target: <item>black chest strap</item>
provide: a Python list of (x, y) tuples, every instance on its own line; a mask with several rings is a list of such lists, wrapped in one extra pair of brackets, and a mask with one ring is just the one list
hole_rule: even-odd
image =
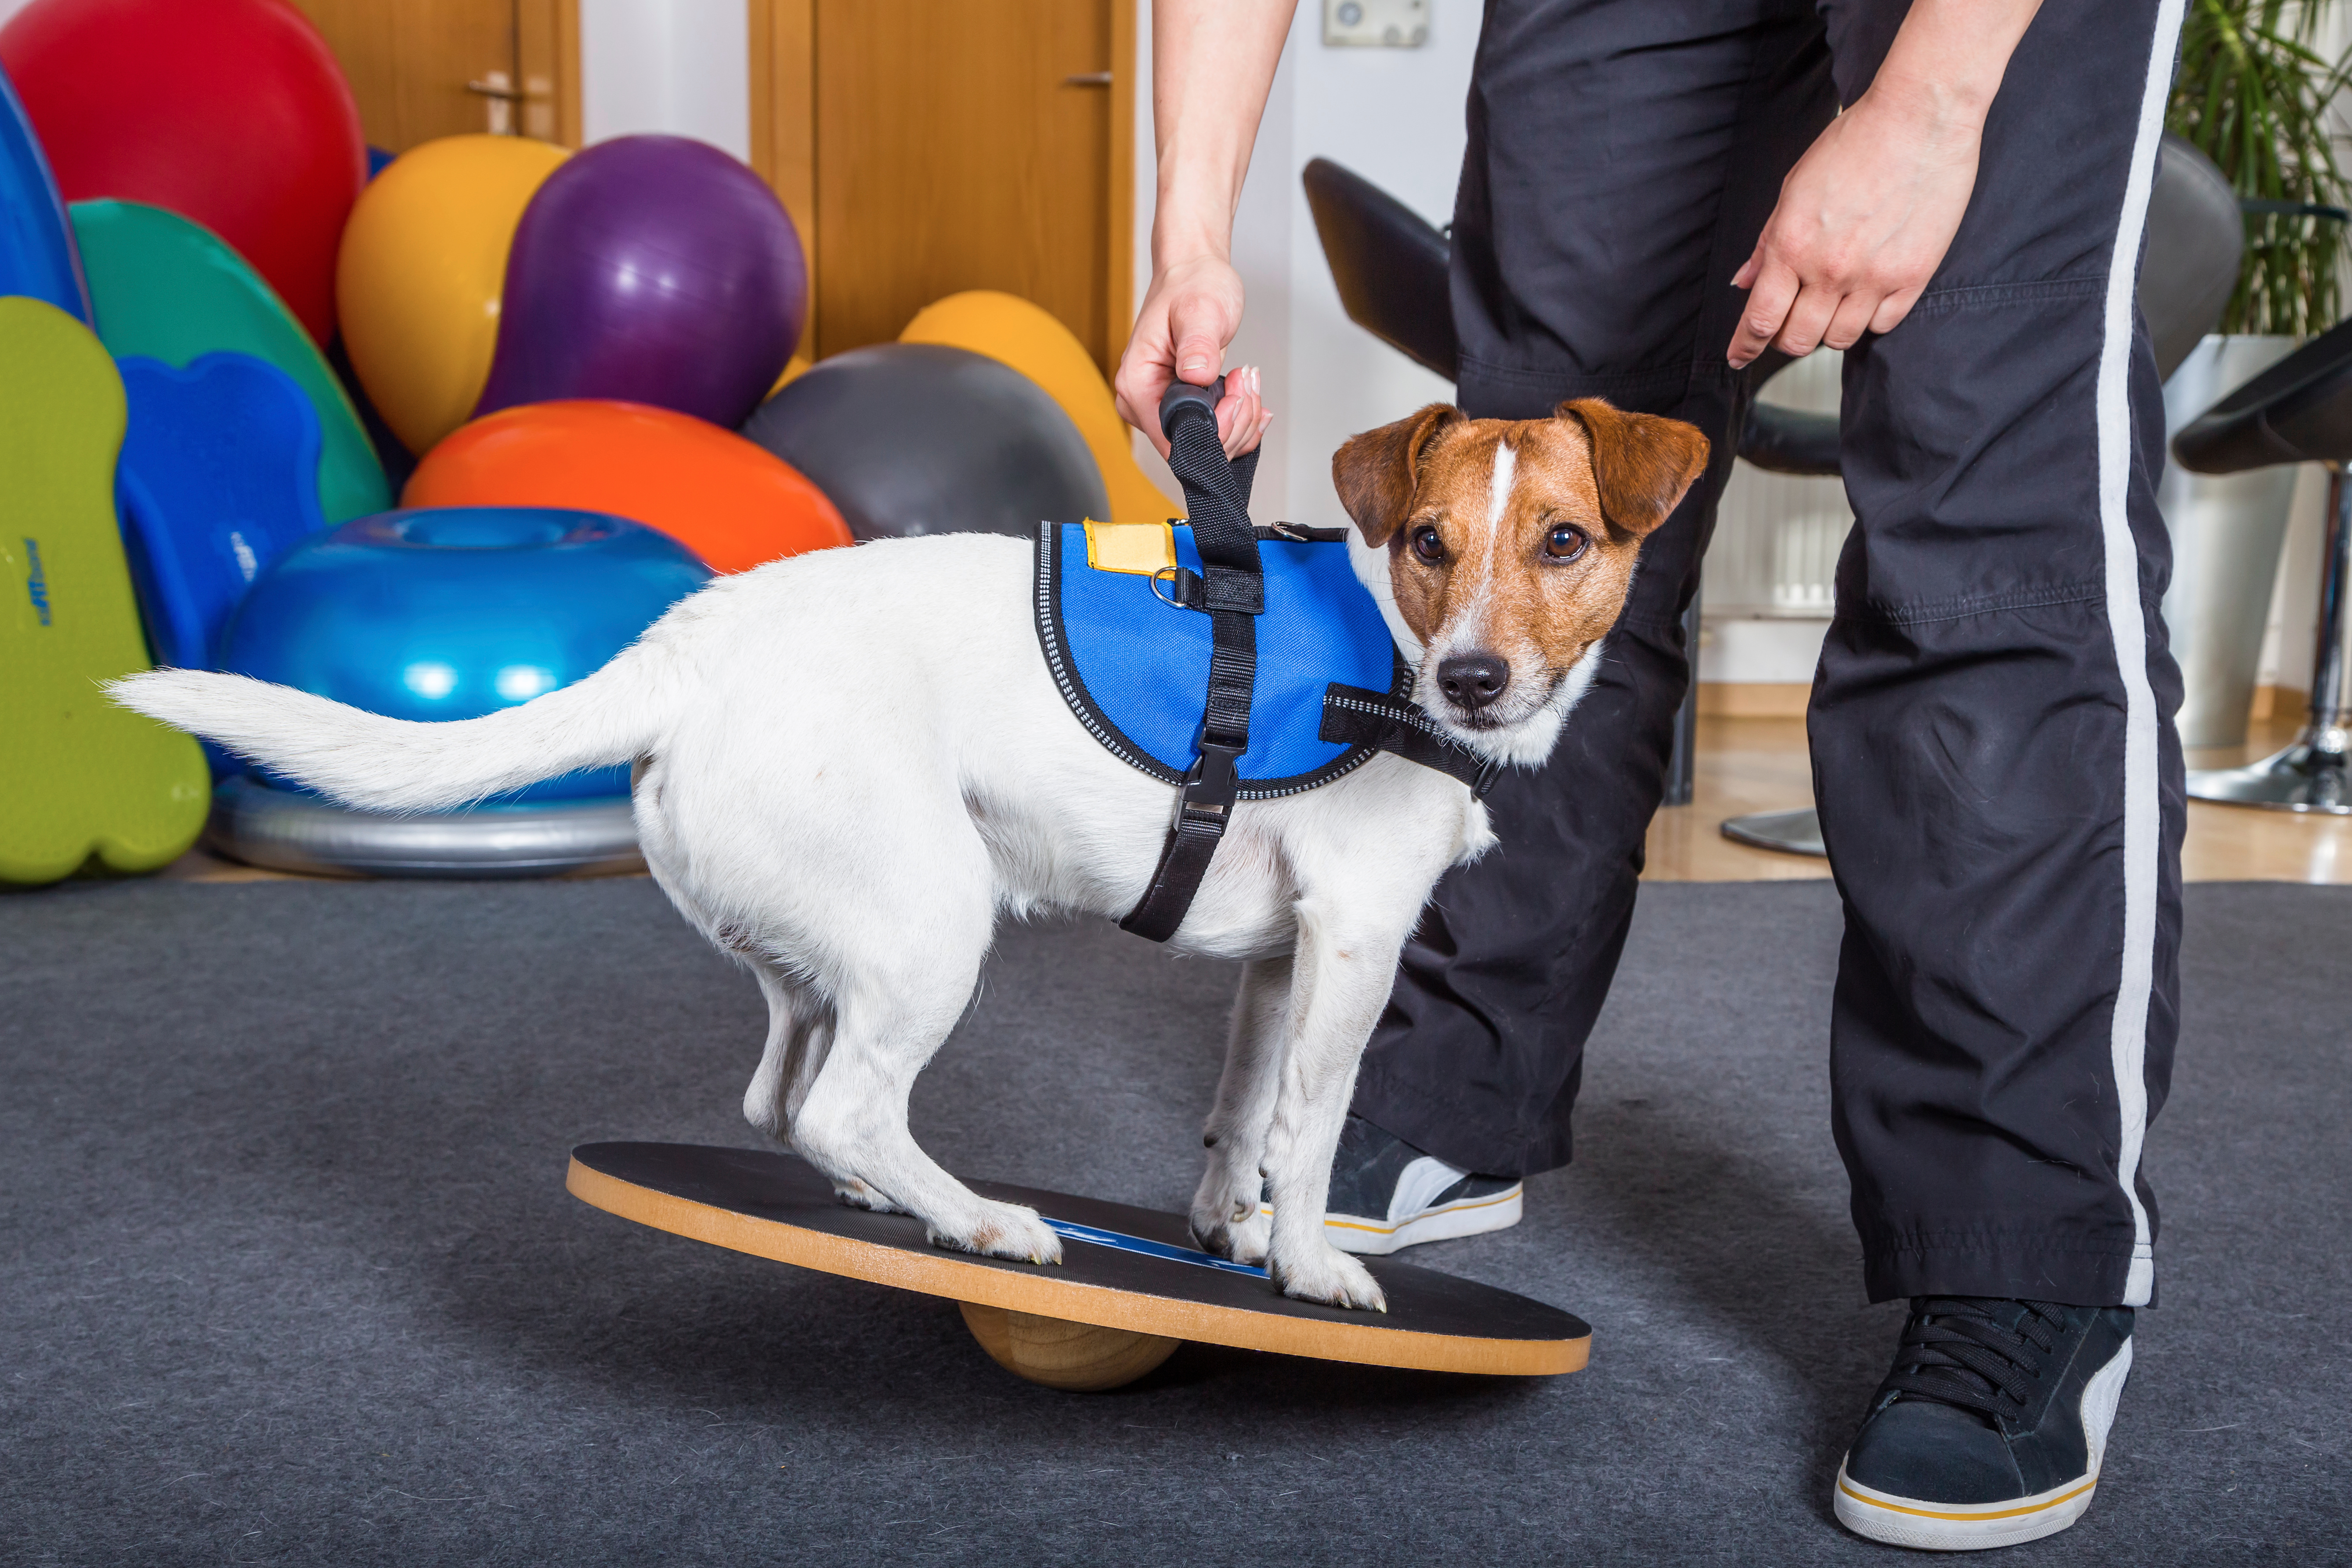
[(1162, 942), (1173, 935), (1187, 913), (1230, 819), (1238, 789), (1238, 763), (1246, 751), (1256, 662), (1255, 618), (1264, 609), (1264, 584), (1257, 537), (1246, 508), (1258, 455), (1254, 451), (1230, 462), (1222, 449), (1213, 413), (1224, 384), (1223, 378), (1207, 388), (1174, 382), (1161, 400), (1160, 425), (1171, 444), (1169, 465), (1183, 488), (1194, 542), (1202, 563), (1199, 604), (1212, 617), (1212, 651), (1199, 758), (1181, 786), (1174, 818), (1146, 894), (1120, 922), (1124, 930)]
[(1391, 694), (1334, 682), (1327, 687), (1318, 736), (1325, 742), (1373, 747), (1452, 776), (1471, 788), (1475, 798), (1484, 799), (1505, 764), (1477, 753), (1444, 733), (1414, 705)]

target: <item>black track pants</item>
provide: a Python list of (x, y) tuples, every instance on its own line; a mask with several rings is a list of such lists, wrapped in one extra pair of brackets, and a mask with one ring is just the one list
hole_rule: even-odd
[[(2013, 58), (1988, 123), (1976, 193), (1949, 254), (1906, 321), (1847, 354), (1843, 465), (1858, 523), (1845, 547), (1810, 716), (1816, 793), (1847, 920), (1832, 1026), (1835, 1132), (1849, 1170), (1872, 1299), (1943, 1292), (2138, 1304), (2150, 1299), (2154, 1204), (2139, 1173), (2140, 1140), (2165, 1091), (2176, 1025), (2181, 774), (2171, 722), (2179, 686), (2158, 612), (2169, 560), (2153, 495), (2163, 436), (2159, 390), (2131, 294), (2180, 0), (2048, 0)], [(1489, 801), (1501, 847), (1445, 879), (1411, 945), (1358, 1082), (1358, 1111), (1454, 1164), (1510, 1175), (1564, 1163), (1583, 1046), (1622, 950), (1688, 667), (1679, 634), (1748, 390), (1723, 360), (1744, 296), (1731, 288), (1792, 164), (1836, 110), (1865, 89), (1902, 18), (1902, 3), (1490, 0), (1479, 47), (1454, 230), (1454, 307), (1463, 347), (1459, 400), (1471, 415), (1529, 418), (1584, 395), (1697, 423), (1717, 446), (1706, 479), (1649, 543), (1599, 677), (1544, 770), (1507, 775)]]

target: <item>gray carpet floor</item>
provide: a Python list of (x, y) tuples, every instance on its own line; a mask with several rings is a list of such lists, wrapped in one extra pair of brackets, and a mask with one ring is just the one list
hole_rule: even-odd
[[(1590, 1058), (1575, 1166), (1534, 1181), (1517, 1230), (1421, 1250), (1420, 1260), (1559, 1303), (1596, 1325), (1591, 1370), (1540, 1383), (1397, 1373), (1189, 1346), (1146, 1381), (1109, 1395), (1062, 1395), (1017, 1382), (978, 1352), (950, 1304), (719, 1251), (589, 1210), (562, 1190), (567, 1148), (606, 1137), (755, 1143), (736, 1109), (762, 1031), (755, 987), (699, 944), (645, 880), (516, 886), (80, 884), (0, 901), (0, 1558), (26, 1563), (1813, 1563), (1890, 1561), (1831, 1521), (1826, 1491), (1845, 1436), (1889, 1355), (1900, 1309), (1865, 1306), (1826, 1112), (1823, 1041), (1837, 911), (1826, 884), (1651, 886)], [(2016, 1564), (2352, 1562), (2347, 1270), (2352, 1270), (2352, 1077), (2342, 1003), (2352, 889), (2245, 885), (2189, 889), (2185, 1028), (2174, 1097), (2147, 1145), (2164, 1210), (2161, 1310), (2146, 1316), (2097, 1505), (2073, 1532), (2005, 1555)], [(1178, 1209), (1191, 1189), (1232, 973), (1093, 926), (1008, 931), (974, 1011), (916, 1091), (917, 1131), (961, 1172)]]

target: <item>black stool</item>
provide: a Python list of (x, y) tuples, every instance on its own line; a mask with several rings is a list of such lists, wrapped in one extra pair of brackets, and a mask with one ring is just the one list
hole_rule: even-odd
[[(1452, 382), (1456, 376), (1458, 346), (1449, 305), (1449, 237), (1381, 188), (1333, 162), (1318, 158), (1307, 163), (1301, 178), (1342, 306), (1351, 320), (1424, 367)], [(2147, 241), (2137, 296), (2154, 341), (2159, 374), (2168, 377), (2219, 320), (2234, 289), (2242, 256), (2243, 223), (2238, 198), (2223, 174), (2189, 142), (2167, 133), (2147, 219)], [(1768, 471), (1803, 476), (1839, 474), (1838, 417), (1788, 409), (1750, 399), (1739, 445), (1739, 458)], [(1810, 807), (1734, 817), (1721, 825), (1725, 837), (1759, 847), (1818, 856), (1825, 854), (1816, 812)], [(1694, 679), (1678, 717), (1664, 804), (1683, 805), (1691, 800), (1700, 604), (1696, 594), (1685, 619), (1685, 646), (1692, 650)], [(1790, 359), (1769, 350), (1753, 367), (1750, 385), (1760, 390)], [(2332, 560), (2342, 555), (2342, 529), (2339, 521)]]
[(2329, 471), (2329, 497), (2310, 705), (2305, 728), (2289, 746), (2260, 763), (2236, 769), (2190, 771), (2187, 794), (2210, 802), (2292, 811), (2352, 815), (2352, 789), (2347, 789), (2347, 750), (2352, 750), (2352, 690), (2347, 690), (2347, 666), (2352, 660), (2352, 620), (2345, 602), (2352, 582), (2352, 485), (2347, 484), (2347, 464), (2352, 462), (2352, 320), (2336, 326), (2240, 387), (2179, 433), (2173, 444), (2174, 458), (2190, 471), (2225, 475), (2284, 463), (2319, 462)]

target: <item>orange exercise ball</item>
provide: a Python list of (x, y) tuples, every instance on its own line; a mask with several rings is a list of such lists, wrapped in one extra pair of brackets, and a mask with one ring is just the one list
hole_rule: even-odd
[(509, 251), (521, 215), (541, 185), (570, 154), (562, 148), (525, 137), (472, 134), (429, 141), (403, 153), (372, 180), (351, 214), (337, 258), (337, 297), (345, 350), (376, 411), (411, 453), (424, 453), (473, 416), (491, 370)]
[(506, 505), (569, 508), (614, 513), (657, 529), (686, 544), (719, 573), (739, 572), (781, 557), (852, 542), (853, 534), (830, 500), (796, 469), (751, 441), (700, 419), (649, 405), (603, 400), (567, 400), (521, 405), (495, 413), (460, 427), (427, 452), (403, 491), (404, 507)]

